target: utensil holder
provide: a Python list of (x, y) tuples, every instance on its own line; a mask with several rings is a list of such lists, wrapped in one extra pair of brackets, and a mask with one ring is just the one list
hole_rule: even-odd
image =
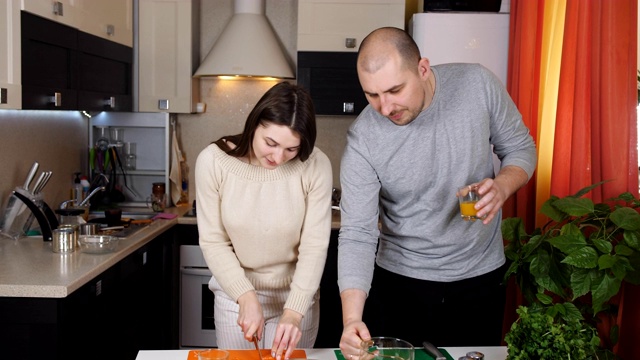
[[(58, 222), (55, 215), (46, 202), (42, 201), (40, 207), (34, 202), (30, 193), (23, 189), (19, 188), (14, 190), (8, 201), (3, 220), (2, 229), (1, 233), (13, 239), (17, 239), (24, 235), (24, 226), (32, 213), (38, 222), (43, 237), (43, 241), (52, 241), (52, 229), (58, 228)], [(29, 212), (25, 211), (29, 208)]]

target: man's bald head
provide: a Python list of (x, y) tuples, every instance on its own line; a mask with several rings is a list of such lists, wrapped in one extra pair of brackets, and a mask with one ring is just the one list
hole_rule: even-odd
[(357, 66), (359, 70), (374, 73), (387, 63), (390, 58), (394, 56), (400, 56), (404, 68), (409, 69), (416, 68), (421, 56), (419, 49), (414, 40), (403, 30), (392, 27), (383, 27), (373, 31), (362, 41), (358, 55)]

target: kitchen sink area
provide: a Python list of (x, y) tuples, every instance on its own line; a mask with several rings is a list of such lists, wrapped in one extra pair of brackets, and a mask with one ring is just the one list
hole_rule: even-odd
[(102, 234), (110, 235), (122, 238), (126, 238), (148, 227), (153, 222), (153, 218), (158, 214), (156, 212), (141, 210), (136, 210), (132, 211), (123, 209), (121, 217), (121, 224), (116, 226), (109, 226), (107, 225), (104, 211), (90, 211), (88, 218), (88, 222), (96, 222), (102, 224), (100, 232)]

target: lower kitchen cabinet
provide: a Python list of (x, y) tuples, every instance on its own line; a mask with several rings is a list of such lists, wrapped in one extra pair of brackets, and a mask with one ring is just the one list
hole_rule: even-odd
[(319, 330), (314, 347), (317, 348), (338, 348), (343, 329), (342, 316), (342, 311), (340, 295), (337, 278), (338, 237), (339, 229), (332, 229), (331, 233), (330, 242), (323, 274), (320, 285), (320, 317)]
[(174, 329), (175, 305), (172, 299), (172, 254), (173, 230), (169, 229), (65, 298), (0, 298), (0, 341), (3, 357), (14, 359), (117, 359), (122, 360), (135, 359), (139, 350), (162, 349), (174, 349), (176, 333)]

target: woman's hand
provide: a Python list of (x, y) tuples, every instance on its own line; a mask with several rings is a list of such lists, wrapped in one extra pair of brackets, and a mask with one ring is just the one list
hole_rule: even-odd
[(291, 354), (296, 347), (302, 335), (300, 328), (300, 324), (302, 320), (302, 314), (289, 309), (284, 309), (284, 311), (277, 326), (271, 353), (277, 360), (282, 360), (282, 356), (283, 352), (285, 360), (290, 358)]
[(241, 328), (247, 341), (253, 341), (254, 333), (259, 340), (262, 338), (265, 321), (260, 302), (259, 302), (255, 291), (250, 291), (238, 297), (239, 313), (237, 323)]

